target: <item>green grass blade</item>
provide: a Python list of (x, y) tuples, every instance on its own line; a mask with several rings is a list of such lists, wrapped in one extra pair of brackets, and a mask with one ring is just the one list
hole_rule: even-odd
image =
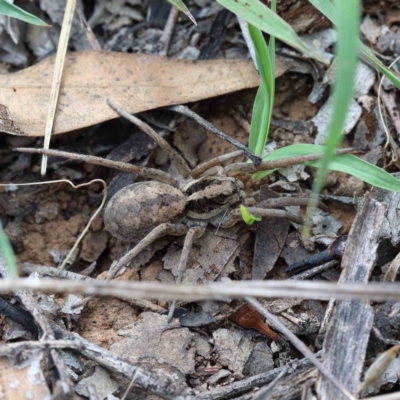
[[(358, 36), (360, 20), (360, 5), (359, 0), (335, 0), (337, 13), (341, 16), (337, 20), (337, 28), (338, 38), (336, 46), (336, 79), (333, 91), (333, 112), (328, 135), (326, 139), (324, 155), (319, 165), (320, 167), (313, 185), (313, 197), (317, 198), (322, 188), (328, 170), (329, 164), (341, 142), (343, 129), (348, 109), (353, 93), (355, 75), (358, 58)], [(309, 207), (307, 214), (307, 219), (306, 226), (311, 225), (311, 218), (314, 211), (314, 207)]]
[(263, 134), (260, 132), (264, 132), (265, 140), (267, 136), (266, 131), (266, 118), (264, 118), (268, 113), (268, 96), (265, 82), (262, 80), (257, 92), (253, 106), (251, 123), (250, 128), (249, 145), (249, 149), (258, 155), (262, 155), (262, 152), (257, 152), (258, 147), (259, 139)]
[(249, 32), (255, 47), (256, 56), (256, 60), (262, 82), (258, 90), (254, 104), (253, 109), (249, 142), (249, 148), (258, 155), (262, 155), (266, 143), (272, 115), (273, 103), (275, 87), (275, 64), (274, 66), (275, 57), (271, 61), (270, 53), (262, 33), (259, 29), (249, 24)]
[(195, 19), (188, 9), (186, 5), (184, 4), (182, 0), (167, 0), (171, 5), (175, 7), (180, 11), (187, 15), (193, 23), (197, 26), (197, 23)]
[(216, 0), (222, 5), (234, 13), (245, 19), (248, 23), (273, 36), (292, 47), (307, 55), (316, 59), (328, 65), (328, 61), (324, 57), (316, 53), (305, 44), (297, 35), (291, 26), (287, 23), (274, 12), (263, 4), (258, 0)]
[(49, 26), (45, 22), (31, 14), (27, 12), (13, 4), (9, 3), (5, 0), (0, 0), (0, 14), (15, 18), (34, 25), (45, 26)]
[(12, 247), (5, 234), (3, 229), (0, 224), (0, 252), (3, 257), (10, 276), (12, 278), (18, 278), (18, 274), (17, 265)]
[(361, 57), (362, 58), (368, 59), (370, 62), (374, 64), (376, 68), (390, 80), (396, 87), (400, 89), (400, 75), (395, 72), (391, 70), (387, 67), (373, 54), (371, 50), (360, 41)]
[(336, 17), (335, 8), (333, 4), (330, 0), (309, 0), (310, 3), (316, 8), (326, 17), (333, 23), (336, 25), (337, 24)]
[[(351, 154), (346, 154), (338, 156), (334, 156), (329, 165), (329, 169), (341, 172), (344, 172), (356, 177), (369, 184), (383, 189), (400, 192), (400, 181), (384, 170), (370, 163)], [(320, 168), (320, 160), (308, 162), (305, 164)]]
[[(382, 169), (355, 156), (350, 154), (343, 155), (334, 155), (329, 165), (331, 170), (347, 173), (362, 180), (367, 183), (380, 188), (400, 192), (400, 181)], [(273, 161), (282, 159), (321, 153), (325, 152), (325, 146), (310, 144), (297, 144), (281, 148), (272, 152), (263, 158), (263, 161)], [(254, 175), (254, 179), (259, 179), (272, 172), (270, 171), (260, 171)], [(315, 167), (320, 167), (321, 160), (307, 162), (304, 164)]]
[[(373, 53), (370, 49), (359, 40), (358, 45), (361, 52), (361, 57), (366, 59), (373, 63), (378, 70), (383, 74), (398, 88), (400, 88), (400, 76), (396, 73), (384, 65)], [(337, 26), (337, 21), (335, 9), (333, 5), (330, 0), (309, 0), (311, 4), (312, 4), (333, 23)]]

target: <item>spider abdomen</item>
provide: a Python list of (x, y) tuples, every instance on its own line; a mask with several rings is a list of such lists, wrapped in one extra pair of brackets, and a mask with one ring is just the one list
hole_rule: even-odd
[(173, 222), (179, 219), (182, 215), (185, 209), (186, 199), (183, 193), (178, 189), (170, 185), (153, 181), (135, 183), (122, 189), (112, 197), (105, 210), (104, 221), (106, 229), (114, 236), (125, 241), (136, 241), (141, 239), (148, 233), (157, 226), (166, 222)]

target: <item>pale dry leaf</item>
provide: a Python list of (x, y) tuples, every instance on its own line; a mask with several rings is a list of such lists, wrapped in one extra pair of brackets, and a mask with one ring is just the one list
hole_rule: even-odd
[[(147, 55), (140, 55), (103, 51), (88, 51), (67, 54), (53, 131), (53, 135), (78, 129), (115, 118), (120, 116), (106, 104), (106, 99), (109, 98), (132, 114), (156, 108), (195, 101), (258, 86), (260, 79), (250, 60), (237, 60), (186, 61)], [(49, 57), (40, 63), (16, 73), (0, 75), (0, 104), (7, 106), (12, 119), (19, 130), (3, 130), (8, 133), (22, 134), (28, 136), (42, 136), (44, 132), (54, 63), (54, 57)], [(280, 76), (291, 67), (281, 60), (277, 58), (276, 76)]]
[(377, 357), (377, 358), (368, 369), (365, 374), (364, 379), (359, 390), (359, 394), (363, 390), (370, 386), (372, 386), (379, 383), (389, 366), (393, 361), (395, 359), (396, 355), (400, 348), (400, 346), (394, 346)]

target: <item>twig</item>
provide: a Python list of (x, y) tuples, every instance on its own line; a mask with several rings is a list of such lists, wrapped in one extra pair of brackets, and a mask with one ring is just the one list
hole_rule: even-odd
[(0, 356), (8, 356), (12, 355), (17, 354), (25, 350), (38, 349), (71, 349), (78, 350), (82, 349), (82, 343), (77, 340), (45, 340), (41, 341), (29, 341), (10, 343), (0, 345)]
[(172, 6), (165, 26), (162, 34), (159, 40), (159, 41), (162, 45), (163, 46), (159, 53), (160, 56), (167, 56), (169, 46), (175, 25), (178, 18), (179, 12), (179, 11), (176, 7)]
[[(98, 282), (98, 280), (90, 277), (57, 268), (44, 266), (32, 265), (24, 263), (21, 267), (22, 272), (27, 275), (36, 272), (43, 276), (43, 275), (53, 277), (75, 280), (83, 280), (89, 282)], [(121, 300), (125, 301), (132, 305), (140, 308), (144, 310), (149, 311), (161, 313), (166, 311), (164, 308), (147, 300), (141, 299), (129, 299), (121, 298)], [(1, 302), (0, 305), (1, 308)]]
[[(324, 354), (324, 366), (353, 393), (357, 392), (364, 364), (368, 341), (373, 322), (374, 314), (372, 306), (366, 301), (345, 301), (337, 303), (335, 310), (327, 330), (323, 346)], [(342, 272), (338, 283), (358, 283), (367, 284), (375, 263), (380, 231), (384, 217), (386, 205), (372, 199), (367, 192), (349, 234), (342, 260)], [(322, 376), (318, 379), (317, 392), (321, 399), (344, 399), (344, 396), (333, 387), (332, 383)]]
[(302, 280), (307, 279), (315, 275), (325, 271), (336, 266), (339, 262), (334, 260), (313, 268), (298, 274), (291, 277), (289, 280)]
[(8, 302), (2, 298), (0, 298), (0, 314), (10, 318), (14, 321), (23, 326), (31, 333), (36, 337), (38, 334), (38, 329), (30, 313)]
[(193, 119), (198, 123), (210, 131), (218, 137), (230, 143), (240, 150), (243, 150), (244, 154), (257, 166), (261, 163), (262, 159), (246, 147), (246, 146), (235, 139), (225, 134), (212, 124), (191, 110), (187, 107), (182, 105), (178, 105), (167, 108), (170, 110), (181, 114)]
[(310, 360), (313, 365), (341, 391), (348, 399), (355, 400), (355, 399), (347, 390), (337, 379), (337, 378), (330, 373), (316, 357), (303, 342), (296, 337), (290, 330), (281, 323), (277, 317), (265, 309), (258, 301), (251, 297), (247, 297), (246, 301), (250, 304), (268, 320), (268, 322), (272, 323), (275, 329), (284, 335), (296, 349), (300, 351), (304, 356)]
[[(199, 393), (196, 395), (196, 399), (203, 400), (220, 400), (233, 398), (250, 391), (256, 387), (260, 387), (270, 383), (280, 375), (288, 366), (295, 369), (295, 370), (311, 368), (312, 366), (311, 362), (306, 358), (299, 360), (295, 360), (282, 367), (273, 369), (273, 370), (250, 377), (226, 386), (222, 386), (215, 389), (212, 389), (205, 393)], [(321, 351), (314, 356), (320, 357), (322, 353)]]
[[(54, 72), (49, 102), (45, 133), (44, 142), (44, 149), (49, 149), (50, 141), (54, 120), (57, 104), (63, 70), (70, 32), (74, 15), (76, 0), (67, 0), (60, 36), (54, 68)], [(47, 157), (46, 155), (42, 157), (41, 174), (45, 175), (47, 167)]]
[(297, 298), (319, 300), (328, 300), (332, 298), (339, 300), (351, 299), (360, 300), (367, 300), (379, 302), (390, 301), (400, 301), (400, 283), (385, 283), (353, 284), (312, 281), (275, 280), (265, 281), (217, 282), (206, 285), (185, 285), (163, 284), (156, 282), (148, 282), (94, 281), (96, 282), (44, 279), (35, 281), (28, 279), (21, 278), (19, 279), (6, 279), (0, 280), (0, 294), (7, 294), (23, 289), (37, 291), (42, 291), (46, 293), (72, 293), (84, 295), (112, 296), (119, 298), (123, 297), (130, 298), (191, 300), (195, 298), (201, 300), (235, 298), (242, 298), (248, 296), (264, 298)]
[(287, 364), (284, 368), (275, 379), (264, 388), (263, 388), (254, 396), (252, 400), (263, 400), (272, 397), (272, 392), (276, 385), (283, 376), (287, 374), (289, 367)]

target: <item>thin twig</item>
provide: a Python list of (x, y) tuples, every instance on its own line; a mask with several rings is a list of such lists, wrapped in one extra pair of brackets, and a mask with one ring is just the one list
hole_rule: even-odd
[(309, 349), (303, 342), (299, 339), (286, 327), (281, 323), (277, 317), (268, 311), (255, 299), (250, 297), (246, 297), (246, 301), (251, 305), (266, 318), (269, 322), (273, 324), (274, 328), (284, 335), (296, 349), (300, 351), (303, 355), (311, 361), (313, 365), (343, 393), (348, 399), (355, 400), (355, 397), (351, 395), (343, 385), (338, 381), (336, 377), (331, 374)]
[(196, 122), (210, 131), (218, 137), (232, 144), (238, 149), (243, 150), (244, 154), (257, 166), (262, 162), (261, 157), (258, 156), (244, 145), (235, 139), (227, 135), (221, 131), (211, 123), (204, 119), (200, 116), (191, 110), (187, 107), (182, 105), (174, 106), (167, 108), (170, 110), (179, 113), (195, 120)]
[(315, 275), (325, 271), (336, 266), (339, 262), (334, 260), (333, 260), (308, 270), (293, 276), (288, 280), (302, 280), (307, 279)]
[(163, 47), (160, 51), (159, 54), (161, 56), (167, 56), (169, 46), (176, 23), (179, 15), (179, 11), (176, 7), (172, 6), (166, 23), (162, 34), (159, 40)]
[(38, 349), (73, 349), (78, 350), (82, 349), (82, 343), (77, 340), (44, 340), (40, 341), (27, 341), (11, 343), (0, 345), (0, 356), (7, 356), (19, 353), (25, 350)]
[[(70, 271), (64, 270), (57, 268), (45, 266), (32, 265), (24, 263), (26, 264), (22, 264), (21, 269), (22, 273), (28, 275), (34, 272), (38, 273), (39, 275), (66, 279), (77, 280), (83, 280), (89, 282), (98, 282), (98, 280), (90, 277), (75, 273)], [(123, 298), (120, 299), (130, 304), (146, 311), (150, 311), (160, 313), (167, 311), (164, 308), (147, 300), (143, 299), (137, 299), (131, 298), (129, 299)], [(88, 302), (88, 298), (84, 298), (84, 304)], [(81, 304), (77, 305), (74, 306), (78, 308)]]
[(24, 289), (49, 293), (72, 293), (84, 295), (110, 296), (120, 298), (172, 299), (187, 300), (197, 299), (201, 300), (235, 298), (241, 298), (249, 296), (264, 298), (297, 298), (327, 301), (332, 298), (339, 300), (367, 300), (379, 302), (390, 301), (400, 301), (400, 284), (396, 283), (342, 284), (318, 281), (271, 280), (267, 281), (244, 281), (216, 282), (205, 285), (185, 285), (163, 284), (156, 282), (97, 281), (93, 282), (49, 279), (33, 280), (21, 278), (19, 279), (6, 279), (0, 280), (0, 294), (8, 294), (18, 290)]

